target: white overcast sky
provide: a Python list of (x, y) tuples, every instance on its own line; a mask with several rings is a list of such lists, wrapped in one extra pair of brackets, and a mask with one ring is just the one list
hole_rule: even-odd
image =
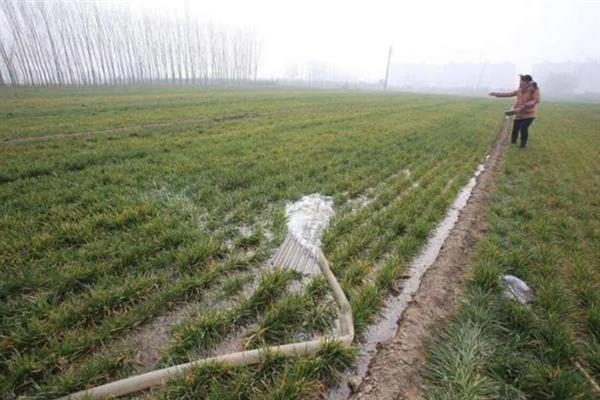
[[(379, 79), (384, 75), (388, 46), (393, 45), (393, 62), (423, 63), (440, 64), (454, 62), (509, 62), (515, 64), (519, 72), (528, 72), (534, 63), (546, 61), (558, 62), (563, 61), (600, 60), (600, 0), (420, 0), (406, 1), (362, 0), (188, 0), (191, 13), (201, 20), (252, 28), (262, 40), (260, 71), (261, 77), (276, 77), (281, 75), (287, 65), (315, 62), (330, 64), (361, 79)], [(134, 10), (146, 9), (161, 12), (182, 13), (185, 0), (127, 0)]]

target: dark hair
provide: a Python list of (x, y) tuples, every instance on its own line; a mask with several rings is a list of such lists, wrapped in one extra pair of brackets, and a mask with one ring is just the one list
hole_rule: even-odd
[(528, 74), (523, 74), (519, 76), (521, 80), (528, 83), (532, 86), (534, 90), (538, 90), (538, 86), (536, 82), (534, 81), (533, 80), (532, 76)]
[(520, 75), (520, 79), (526, 82), (532, 82), (533, 80), (532, 76), (528, 74)]

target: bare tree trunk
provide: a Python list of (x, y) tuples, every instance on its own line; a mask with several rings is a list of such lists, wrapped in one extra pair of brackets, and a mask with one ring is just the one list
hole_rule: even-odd
[(55, 12), (52, 17), (62, 21), (59, 29), (59, 33), (61, 44), (63, 50), (65, 61), (65, 68), (67, 72), (68, 76), (68, 80), (67, 84), (76, 84), (76, 79), (74, 69), (74, 56), (72, 52), (72, 48), (69, 43), (68, 37), (68, 33), (69, 28), (68, 23), (66, 19), (61, 18), (63, 13), (62, 4), (58, 3), (56, 7)]
[(99, 10), (97, 4), (92, 3), (93, 17), (95, 33), (94, 39), (95, 39), (96, 54), (98, 59), (98, 63), (100, 67), (101, 75), (102, 77), (100, 83), (109, 83), (110, 81), (107, 71), (107, 62), (105, 54), (105, 44), (103, 40), (102, 32), (102, 28), (103, 24), (100, 18)]
[[(15, 44), (9, 42), (12, 38), (9, 39), (8, 35), (5, 35), (2, 29), (0, 29), (0, 57), (4, 65), (10, 81), (11, 86), (18, 84), (18, 82), (15, 67), (13, 63), (13, 59), (14, 51), (12, 48)], [(0, 83), (3, 87), (7, 84), (2, 72), (1, 65), (0, 67)], [(11, 46), (11, 50), (7, 50), (8, 46)]]
[[(0, 56), (5, 66), (8, 76), (10, 80), (10, 85), (13, 86), (18, 84), (18, 80), (15, 69), (13, 63), (13, 57), (14, 51), (9, 54), (5, 47), (3, 42), (0, 39)], [(5, 85), (5, 81), (6, 80), (2, 79), (2, 85)]]
[(173, 84), (174, 84), (176, 80), (175, 75), (176, 77), (175, 61), (174, 40), (172, 36), (172, 31), (171, 33), (169, 43), (169, 47), (170, 65), (171, 79)]
[(63, 67), (60, 62), (58, 51), (48, 19), (47, 10), (43, 2), (38, 3), (38, 8), (46, 29), (46, 33), (49, 41), (55, 68), (56, 77), (56, 81), (60, 86), (64, 85), (64, 81), (62, 71)]
[(9, 2), (0, 2), (0, 6), (2, 7), (12, 34), (12, 36), (16, 44), (16, 52), (15, 56), (20, 67), (20, 74), (23, 78), (23, 81), (18, 83), (26, 84), (28, 83), (32, 85), (35, 83), (33, 67), (29, 59), (27, 51), (28, 48), (23, 41), (23, 36), (21, 32), (21, 25), (18, 19), (13, 3)]
[(178, 83), (181, 84), (183, 80), (183, 76), (182, 71), (183, 73), (182, 65), (184, 61), (182, 40), (181, 29), (179, 25), (175, 21), (174, 27), (176, 36), (177, 52), (177, 67), (178, 79)]
[(22, 18), (28, 30), (28, 34), (32, 43), (31, 48), (35, 65), (40, 72), (41, 79), (44, 86), (48, 86), (54, 83), (51, 71), (50, 63), (44, 55), (44, 52), (41, 39), (37, 31), (37, 23), (35, 13), (35, 8), (28, 6), (28, 3), (19, 3)]

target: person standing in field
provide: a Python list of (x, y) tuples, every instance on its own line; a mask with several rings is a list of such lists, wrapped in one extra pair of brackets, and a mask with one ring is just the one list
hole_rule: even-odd
[(513, 128), (511, 138), (511, 143), (515, 144), (520, 133), (521, 139), (520, 146), (525, 149), (528, 139), (528, 128), (536, 117), (537, 107), (540, 101), (540, 91), (537, 84), (530, 75), (520, 75), (520, 81), (518, 90), (510, 92), (493, 92), (488, 95), (498, 98), (507, 97), (517, 97), (513, 110), (515, 113)]

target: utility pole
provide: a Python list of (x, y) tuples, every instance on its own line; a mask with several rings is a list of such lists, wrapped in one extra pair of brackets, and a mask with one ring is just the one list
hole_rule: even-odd
[(384, 90), (387, 90), (388, 79), (389, 75), (390, 64), (392, 52), (392, 46), (390, 46), (389, 49), (388, 58), (387, 62), (386, 73), (384, 83)]

